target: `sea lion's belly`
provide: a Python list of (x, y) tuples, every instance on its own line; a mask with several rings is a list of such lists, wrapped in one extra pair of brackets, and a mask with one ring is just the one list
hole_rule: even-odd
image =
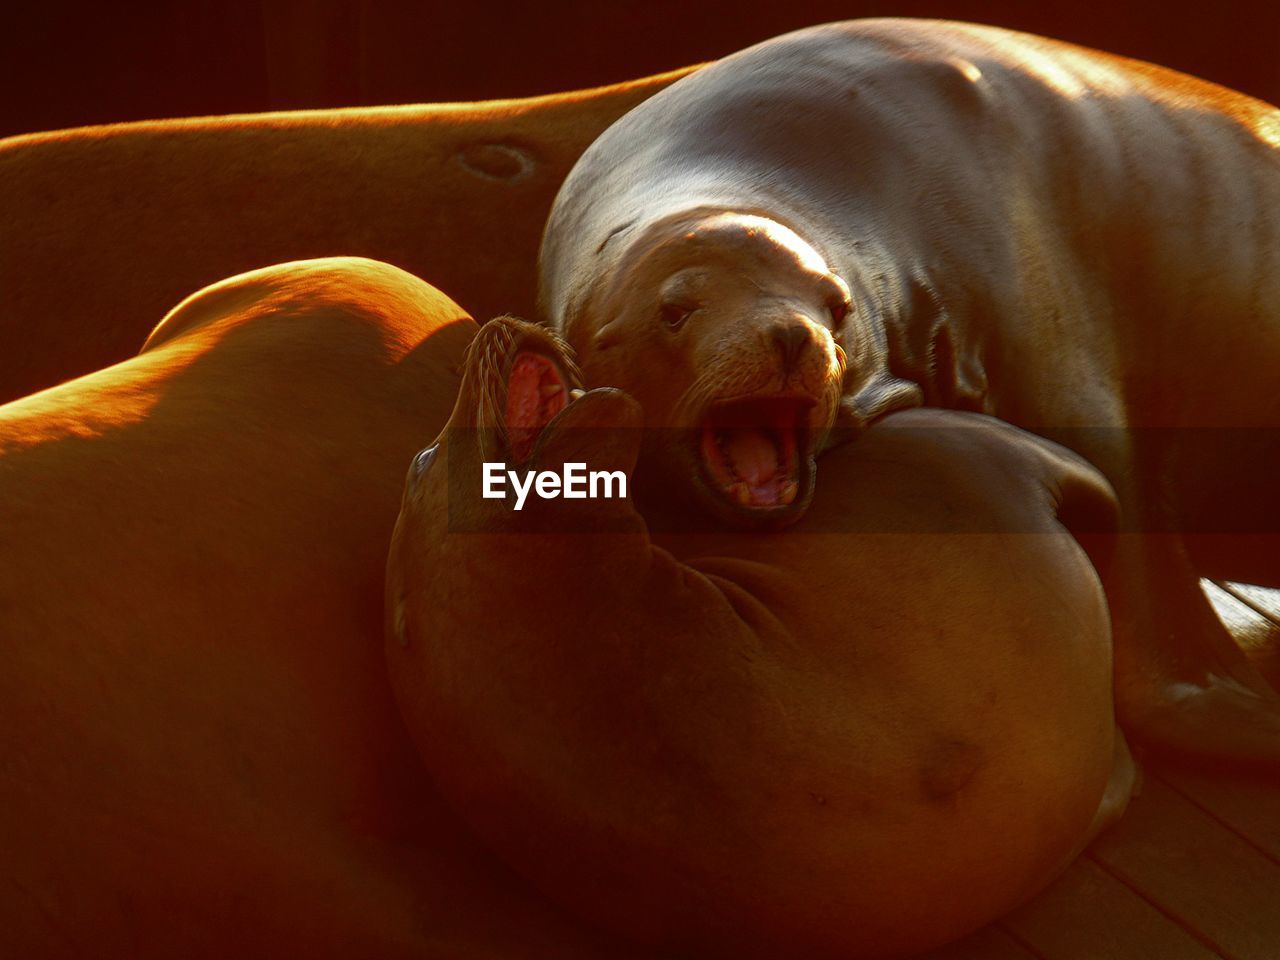
[[(758, 645), (725, 655), (749, 657), (752, 682), (734, 701), (742, 740), (719, 740), (725, 778), (738, 777), (735, 806), (720, 815), (752, 826), (755, 856), (790, 864), (796, 872), (832, 869), (825, 882), (848, 891), (851, 875), (839, 866), (855, 863), (857, 925), (873, 931), (881, 917), (946, 938), (978, 912), (994, 917), (1037, 888), (1077, 850), (1095, 814), (1114, 761), (1110, 628), (1100, 581), (1083, 549), (1034, 499), (1001, 484), (999, 472), (981, 469), (966, 475), (962, 459), (938, 471), (936, 457), (924, 456), (918, 473), (873, 434), (823, 457), (824, 481), (807, 516), (783, 536), (661, 538), (662, 545), (720, 583), (737, 611), (759, 633)], [(887, 929), (867, 942), (891, 942)], [(957, 885), (974, 892), (957, 899)]]

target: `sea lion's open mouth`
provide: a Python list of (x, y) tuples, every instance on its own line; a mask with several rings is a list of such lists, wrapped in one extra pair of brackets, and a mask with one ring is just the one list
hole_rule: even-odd
[(698, 443), (704, 478), (710, 488), (736, 507), (752, 510), (771, 510), (788, 507), (794, 503), (801, 488), (806, 457), (809, 415), (814, 403), (811, 399), (788, 397), (765, 397), (722, 403), (711, 407), (701, 424)]
[(544, 427), (568, 406), (573, 382), (560, 364), (545, 353), (536, 350), (522, 349), (514, 355), (508, 371), (505, 411), (508, 444), (512, 458), (519, 462), (528, 460)]

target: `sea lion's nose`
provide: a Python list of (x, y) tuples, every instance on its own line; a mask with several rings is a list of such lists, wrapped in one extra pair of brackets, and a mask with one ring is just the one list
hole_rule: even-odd
[(785, 370), (792, 370), (803, 356), (812, 340), (812, 332), (808, 323), (802, 320), (796, 319), (776, 323), (770, 330), (770, 337), (781, 358)]

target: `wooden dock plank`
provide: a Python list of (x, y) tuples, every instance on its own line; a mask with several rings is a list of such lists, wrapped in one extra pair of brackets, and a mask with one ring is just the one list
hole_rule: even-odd
[(1202, 581), (1202, 586), (1220, 618), (1255, 665), (1272, 684), (1280, 686), (1280, 590), (1222, 581)]
[(1092, 846), (1088, 855), (1121, 881), (1184, 926), (1192, 934), (1231, 960), (1275, 960), (1280, 951), (1280, 868), (1274, 862), (1155, 776), (1147, 778), (1142, 795), (1134, 800), (1127, 815)]
[(993, 925), (985, 928), (963, 939), (938, 950), (919, 956), (914, 960), (1043, 960), (1039, 957), (1021, 946), (1006, 932)]
[(1280, 589), (1264, 587), (1241, 583), (1223, 582), (1218, 585), (1241, 602), (1249, 606), (1260, 615), (1265, 617), (1280, 627)]
[(1280, 789), (1259, 782), (1164, 768), (1157, 775), (1175, 790), (1202, 808), (1261, 851), (1275, 863), (1280, 866)]
[(1162, 960), (1215, 960), (1219, 955), (1195, 939), (1093, 861), (1083, 857), (1041, 895), (1000, 922), (1044, 960), (1096, 960), (1100, 958), (1158, 958)]
[(952, 946), (926, 955), (920, 960), (1151, 960), (1277, 960), (1280, 956), (1280, 789), (1260, 782), (1163, 767), (1147, 771), (1144, 787), (1121, 822), (1102, 837), (1045, 892), (997, 923)]

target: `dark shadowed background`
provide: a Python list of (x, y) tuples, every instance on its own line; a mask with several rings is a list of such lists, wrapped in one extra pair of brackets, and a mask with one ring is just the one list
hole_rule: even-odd
[(780, 0), (770, 3), (729, 0), (568, 0), (516, 5), (488, 0), (413, 3), (401, 0), (190, 0), (180, 3), (101, 3), (89, 8), (53, 0), (13, 0), (0, 15), (0, 135), (101, 122), (274, 109), (492, 98), (535, 94), (617, 81), (714, 58), (787, 30), (820, 22), (864, 16), (905, 15), (967, 19), (1037, 32), (1172, 66), (1275, 102), (1280, 99), (1280, 1), (1176, 3), (1151, 0), (1012, 2), (1008, 0)]

